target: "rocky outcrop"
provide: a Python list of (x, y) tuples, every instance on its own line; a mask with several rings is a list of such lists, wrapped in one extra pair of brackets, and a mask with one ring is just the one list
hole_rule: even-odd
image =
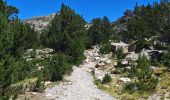
[[(24, 22), (32, 25), (35, 29), (37, 31), (41, 33), (42, 30), (47, 27), (49, 23), (50, 23), (55, 16), (56, 14), (55, 13), (50, 15), (44, 16), (40, 16), (31, 18), (24, 20)], [(86, 29), (87, 31), (91, 26), (93, 24), (88, 23), (84, 26)]]
[(52, 15), (44, 16), (35, 17), (24, 20), (24, 22), (30, 24), (35, 27), (35, 29), (39, 32), (40, 32), (45, 28), (46, 28), (49, 23), (51, 22), (55, 15), (56, 14), (50, 14)]

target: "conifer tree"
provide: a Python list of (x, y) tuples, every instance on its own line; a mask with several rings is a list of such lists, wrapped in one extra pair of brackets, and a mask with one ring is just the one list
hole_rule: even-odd
[[(42, 44), (51, 48), (55, 49), (56, 52), (60, 52), (65, 53), (65, 54), (70, 56), (78, 60), (80, 58), (82, 58), (85, 46), (86, 33), (85, 26), (86, 22), (85, 21), (80, 15), (76, 14), (74, 10), (73, 10), (69, 7), (63, 4), (62, 4), (61, 8), (58, 15), (57, 13), (54, 18), (46, 30), (45, 29), (41, 36), (41, 40)], [(78, 42), (80, 43), (77, 43)], [(74, 49), (76, 50), (73, 50)]]

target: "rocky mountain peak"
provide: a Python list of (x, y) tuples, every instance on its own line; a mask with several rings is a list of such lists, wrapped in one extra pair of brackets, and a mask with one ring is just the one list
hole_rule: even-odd
[(54, 14), (51, 14), (47, 16), (39, 16), (31, 18), (24, 20), (24, 22), (30, 24), (35, 27), (36, 30), (40, 32), (41, 32), (41, 29), (42, 31), (45, 27), (46, 29), (46, 27), (54, 17), (55, 16), (55, 12)]

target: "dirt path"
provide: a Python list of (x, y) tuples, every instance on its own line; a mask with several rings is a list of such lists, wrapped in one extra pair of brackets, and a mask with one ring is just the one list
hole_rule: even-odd
[[(90, 68), (94, 67), (95, 66), (95, 62), (90, 61), (89, 59), (90, 59), (91, 56), (86, 55), (89, 61), (86, 63), (85, 63), (79, 67), (74, 67), (71, 76), (65, 78), (69, 82), (61, 83), (52, 88), (47, 88), (44, 93), (45, 97), (44, 99), (49, 100), (53, 99), (54, 100), (116, 100), (108, 94), (98, 89), (96, 85), (93, 82), (94, 80), (91, 74), (90, 73)], [(88, 51), (87, 52), (88, 54)]]

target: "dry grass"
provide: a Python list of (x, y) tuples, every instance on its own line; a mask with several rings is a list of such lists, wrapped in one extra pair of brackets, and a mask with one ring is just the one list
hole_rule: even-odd
[(35, 83), (37, 79), (37, 77), (33, 78), (25, 79), (15, 84), (10, 85), (13, 86), (21, 85), (22, 84), (24, 86), (29, 85), (31, 83)]
[(160, 85), (161, 89), (164, 89), (168, 92), (170, 92), (170, 72), (168, 72), (163, 75), (161, 80), (160, 81)]
[[(123, 85), (123, 83), (119, 83), (118, 81), (120, 77), (126, 77), (129, 75), (126, 72), (125, 73), (119, 74), (111, 74), (112, 80), (110, 83), (104, 84), (99, 83), (101, 82), (95, 81), (95, 82), (98, 88), (106, 92), (111, 95), (115, 98), (119, 99), (120, 100), (143, 100), (147, 99), (147, 98), (155, 93), (156, 95), (157, 93), (160, 94), (157, 92), (161, 90), (159, 88), (154, 91), (155, 92), (148, 91), (143, 92), (139, 91), (131, 92), (123, 90), (124, 83)], [(159, 73), (160, 75), (165, 72), (167, 73), (165, 75), (163, 74), (165, 76), (162, 76), (162, 80), (160, 82), (160, 86), (158, 87), (162, 86), (160, 87), (164, 87), (169, 90), (167, 91), (170, 92), (170, 71), (168, 74), (166, 71), (168, 70), (163, 67), (161, 67), (158, 71), (159, 72), (155, 72), (155, 73)], [(117, 61), (117, 60), (113, 58), (112, 60), (112, 64), (108, 67), (111, 68), (115, 68), (113, 67), (114, 65)], [(108, 71), (112, 70), (110, 69), (108, 70), (106, 71)]]

